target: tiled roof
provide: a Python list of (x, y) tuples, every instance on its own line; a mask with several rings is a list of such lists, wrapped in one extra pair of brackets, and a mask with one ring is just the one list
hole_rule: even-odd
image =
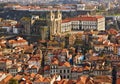
[(41, 76), (33, 82), (38, 83), (48, 82), (49, 83), (50, 82), (50, 78), (46, 77), (43, 77)]
[(44, 71), (50, 70), (50, 66), (45, 66), (44, 69)]
[(34, 78), (36, 74), (35, 73), (31, 73), (30, 75), (33, 79)]
[(71, 66), (69, 62), (60, 62), (59, 65), (60, 66), (70, 67)]
[(33, 84), (31, 80), (26, 80), (26, 84)]
[(23, 39), (24, 40), (11, 40), (7, 41), (11, 44), (18, 43), (28, 42), (27, 41)]
[(59, 62), (57, 58), (53, 58), (52, 60), (52, 64), (57, 64), (58, 66)]
[(118, 33), (118, 31), (113, 28), (112, 28), (108, 30), (108, 33), (111, 34), (117, 35)]
[(50, 82), (50, 78), (46, 78), (48, 77), (44, 78), (44, 80), (42, 81), (46, 82)]
[(120, 84), (120, 78), (117, 78), (117, 83), (115, 84)]
[(104, 82), (108, 83), (112, 83), (112, 78), (111, 78), (108, 76), (98, 76), (94, 78), (94, 81), (99, 83)]
[(99, 19), (103, 18), (103, 16), (95, 16), (83, 15), (81, 16), (80, 14), (80, 16), (72, 18), (67, 18), (63, 20), (62, 19), (62, 23), (64, 23), (72, 21), (97, 21)]
[(16, 75), (13, 79), (19, 80), (23, 77), (21, 75)]
[(81, 76), (80, 79), (79, 77), (76, 83), (77, 84), (95, 84), (92, 78), (90, 78), (87, 76), (83, 76), (85, 75)]
[(33, 68), (38, 69), (38, 67), (34, 65), (30, 68)]
[(70, 67), (71, 66), (69, 62), (65, 62), (63, 65), (63, 66)]
[(66, 23), (72, 21), (68, 18), (63, 20), (62, 19), (62, 23)]
[(3, 78), (4, 83), (7, 83), (9, 80), (13, 78), (13, 76), (12, 75), (8, 75), (4, 80)]

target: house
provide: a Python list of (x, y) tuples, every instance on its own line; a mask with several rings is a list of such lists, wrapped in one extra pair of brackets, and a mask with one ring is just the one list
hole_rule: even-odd
[(32, 55), (30, 59), (28, 60), (28, 64), (30, 67), (34, 65), (38, 67), (42, 66), (41, 65), (41, 60), (43, 59), (41, 59), (39, 54), (35, 54), (37, 55)]
[(14, 77), (10, 74), (8, 74), (0, 83), (3, 84), (8, 84), (10, 79), (12, 79)]
[(83, 75), (87, 75), (86, 76), (90, 74), (90, 71), (91, 67), (85, 64), (82, 64), (85, 66), (72, 66), (71, 69), (71, 79), (75, 80), (74, 79), (76, 80), (77, 79)]
[(74, 59), (74, 64), (81, 64), (85, 57), (82, 53), (78, 53), (74, 58), (73, 61)]
[[(46, 65), (46, 66), (44, 66), (43, 72), (41, 72), (44, 75), (44, 77), (50, 77), (51, 74), (50, 73), (52, 73), (52, 71), (50, 70), (50, 65)], [(54, 75), (53, 73), (52, 75)], [(44, 72), (44, 73), (43, 73)]]
[(68, 20), (62, 20), (61, 29), (61, 33), (63, 33), (70, 32), (72, 27), (71, 22)]
[(95, 52), (96, 50), (98, 52), (103, 50), (104, 49), (104, 45), (94, 45)]
[(19, 32), (18, 28), (13, 27), (13, 32), (14, 34), (18, 34)]
[(6, 76), (8, 75), (3, 72), (1, 72), (0, 75), (0, 80), (1, 82), (4, 78), (8, 77)]
[(84, 75), (79, 78), (77, 80), (76, 84), (95, 84), (94, 79), (91, 77), (89, 77)]
[(12, 78), (19, 81), (22, 79), (22, 75), (16, 75), (16, 76)]
[(72, 80), (64, 79), (59, 80), (61, 81), (56, 81), (52, 84), (76, 84), (76, 80)]
[(22, 68), (16, 65), (13, 65), (12, 67), (8, 69), (8, 72), (14, 76), (18, 74), (17, 73), (21, 71), (22, 69)]
[(71, 78), (71, 74), (70, 76), (71, 70), (70, 63), (68, 62), (63, 62), (57, 63), (57, 61), (55, 61), (51, 64), (50, 69), (50, 74), (59, 74), (60, 75), (62, 79), (67, 79)]
[(61, 47), (59, 42), (57, 41), (49, 41), (48, 43), (47, 41), (47, 45), (48, 49), (50, 47)]
[(106, 69), (99, 69), (97, 70), (93, 70), (91, 73), (91, 75), (97, 76), (108, 75), (112, 75), (112, 74), (111, 70), (106, 70), (108, 69), (104, 70)]
[(119, 57), (120, 55), (120, 45), (117, 45), (114, 51), (115, 51), (115, 52)]
[(40, 77), (36, 78), (34, 82), (32, 83), (35, 84), (50, 84), (51, 79), (47, 77), (38, 76)]
[(12, 60), (4, 59), (0, 59), (0, 70), (4, 71), (9, 68), (10, 68), (12, 64)]
[(108, 76), (97, 76), (93, 78), (95, 83), (100, 84), (98, 83), (103, 84), (111, 84), (112, 82), (112, 78)]
[(40, 68), (34, 65), (32, 67), (28, 69), (29, 73), (33, 73), (37, 74), (39, 69)]
[(21, 37), (17, 37), (17, 39), (15, 40), (9, 40), (7, 44), (9, 45), (7, 46), (14, 47), (19, 46), (23, 46), (28, 45), (28, 41), (24, 39)]

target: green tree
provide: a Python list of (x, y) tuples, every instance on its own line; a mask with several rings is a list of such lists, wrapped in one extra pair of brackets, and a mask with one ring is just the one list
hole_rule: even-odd
[(18, 84), (18, 81), (15, 79), (11, 79), (9, 82), (9, 84)]

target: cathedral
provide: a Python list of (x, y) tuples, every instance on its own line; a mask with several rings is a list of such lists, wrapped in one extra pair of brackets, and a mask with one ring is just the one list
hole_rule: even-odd
[(50, 31), (50, 38), (52, 41), (53, 37), (52, 39), (53, 36), (61, 33), (61, 25), (62, 19), (62, 15), (60, 11), (53, 11), (55, 12), (51, 11), (50, 12), (47, 17), (47, 19), (48, 23), (47, 21)]
[(38, 18), (40, 19), (37, 18), (36, 20), (35, 18), (31, 19), (32, 24), (31, 28), (32, 26), (31, 30), (31, 34), (38, 35), (40, 36), (40, 40), (52, 40), (54, 36), (55, 35), (56, 35), (60, 34), (61, 30), (62, 15), (62, 14), (59, 10), (57, 11), (50, 11), (50, 12), (46, 14), (46, 18), (44, 19)]

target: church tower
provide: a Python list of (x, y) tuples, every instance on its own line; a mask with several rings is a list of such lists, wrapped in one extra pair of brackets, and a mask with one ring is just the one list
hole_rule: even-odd
[(61, 27), (62, 15), (60, 11), (50, 11), (48, 15), (47, 14), (47, 19), (50, 33), (50, 40), (54, 39), (53, 38), (53, 35), (60, 34), (61, 30)]
[(61, 28), (62, 16), (61, 12), (59, 10), (55, 12), (55, 34), (60, 34), (61, 32)]

